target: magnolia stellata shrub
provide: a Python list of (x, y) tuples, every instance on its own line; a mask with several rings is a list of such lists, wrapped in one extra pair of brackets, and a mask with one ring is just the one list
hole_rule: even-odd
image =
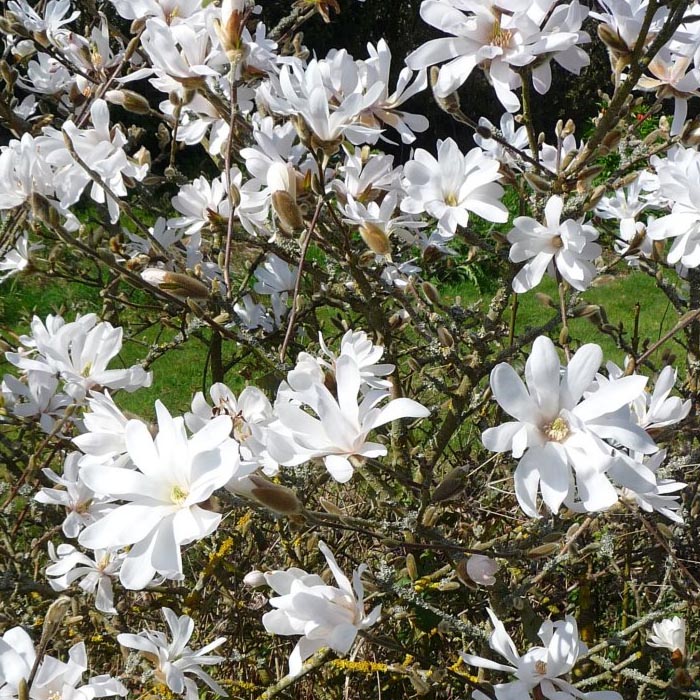
[[(391, 40), (380, 39), (358, 57), (339, 46), (323, 55), (304, 44), (304, 26), (343, 19), (337, 0), (291, 0), (271, 9), (248, 0), (8, 1), (2, 11), (0, 126), (8, 136), (0, 151), (0, 283), (8, 304), (36, 285), (87, 289), (93, 302), (10, 317), (0, 327), (5, 362), (0, 390), (0, 697), (38, 700), (152, 695), (258, 697), (472, 697), (478, 700), (698, 697), (693, 601), (700, 595), (695, 400), (700, 384), (700, 164), (698, 123), (687, 118), (700, 86), (700, 7), (696, 2), (423, 0), (418, 14), (435, 35), (405, 56), (391, 55)], [(545, 99), (559, 69), (580, 76), (597, 41), (610, 55), (610, 83), (599, 87), (600, 114), (587, 125), (566, 114), (553, 129), (532, 122), (533, 101)], [(470, 98), (469, 76), (483, 72), (505, 112), (495, 127)], [(436, 134), (413, 98), (426, 91), (455, 124), (451, 134)]]

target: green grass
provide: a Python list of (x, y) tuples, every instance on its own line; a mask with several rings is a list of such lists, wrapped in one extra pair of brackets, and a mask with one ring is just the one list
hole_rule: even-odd
[[(635, 271), (615, 278), (601, 286), (591, 288), (580, 295), (581, 303), (600, 305), (604, 310), (611, 325), (618, 326), (621, 321), (628, 341), (630, 341), (633, 333), (636, 302), (640, 303), (639, 324), (640, 350), (646, 342), (650, 344), (656, 341), (678, 321), (678, 315), (650, 277)], [(516, 336), (529, 328), (535, 328), (557, 313), (556, 309), (547, 307), (537, 298), (537, 294), (546, 294), (558, 305), (557, 283), (547, 276), (537, 288), (519, 297), (516, 327)], [(611, 336), (602, 332), (586, 317), (569, 320), (570, 339), (580, 344), (594, 342), (601, 345), (606, 361), (611, 360), (621, 366), (625, 353)], [(469, 282), (444, 287), (445, 298), (461, 296), (464, 305), (482, 300), (485, 309), (491, 298), (489, 291), (481, 292), (477, 286)], [(682, 355), (682, 348), (670, 342), (669, 347), (678, 355)], [(503, 315), (506, 320), (510, 317), (510, 307)], [(678, 367), (682, 372), (682, 363), (678, 363)]]

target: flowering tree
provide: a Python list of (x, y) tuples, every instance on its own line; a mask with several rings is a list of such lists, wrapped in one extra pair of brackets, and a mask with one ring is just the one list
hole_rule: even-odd
[[(535, 699), (700, 697), (693, 653), (700, 589), (695, 412), (700, 380), (700, 140), (697, 121), (686, 118), (700, 87), (700, 4), (678, 0), (596, 0), (591, 9), (575, 0), (423, 0), (419, 16), (440, 35), (398, 58), (383, 38), (358, 58), (341, 48), (317, 57), (303, 44), (303, 25), (337, 18), (337, 0), (296, 0), (276, 26), (251, 0), (11, 0), (3, 7), (0, 124), (11, 136), (0, 149), (0, 290), (38, 279), (94, 289), (94, 305), (34, 316), (1, 328), (5, 365), (0, 391), (0, 698), (44, 700), (122, 696), (341, 697)], [(578, 75), (587, 69), (591, 42), (602, 42), (610, 55), (610, 84), (591, 125), (560, 119), (552, 134), (540, 133), (531, 115), (561, 69)], [(505, 111), (496, 128), (469, 99), (465, 80), (482, 71)], [(651, 319), (655, 337), (643, 329), (650, 313), (635, 297), (609, 311), (621, 278), (667, 303), (666, 319)], [(429, 88), (438, 107), (456, 122), (452, 137), (438, 139), (410, 99)], [(201, 372), (203, 386), (181, 386), (176, 397), (162, 395), (161, 376), (183, 385), (177, 360), (186, 350)], [(455, 268), (482, 285), (471, 302), (455, 291)], [(402, 163), (382, 149), (398, 140), (409, 146), (421, 142)]]

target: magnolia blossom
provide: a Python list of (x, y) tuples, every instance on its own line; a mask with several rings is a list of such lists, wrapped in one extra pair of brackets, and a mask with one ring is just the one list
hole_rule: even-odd
[(126, 447), (130, 458), (136, 466), (135, 471), (112, 466), (90, 465), (81, 468), (81, 478), (93, 491), (126, 501), (83, 531), (79, 538), (80, 544), (91, 549), (131, 546), (120, 570), (120, 580), (127, 589), (142, 589), (152, 580), (156, 572), (168, 578), (180, 580), (183, 576), (181, 546), (210, 535), (217, 527), (222, 516), (198, 505), (208, 500), (214, 491), (228, 483), (236, 472), (239, 461), (237, 444), (229, 438), (231, 427), (230, 418), (223, 416), (217, 417), (188, 439), (182, 418), (173, 418), (161, 402), (157, 400), (158, 433), (154, 441), (146, 424), (138, 420), (130, 420), (125, 429)]
[[(541, 697), (551, 700), (573, 700), (577, 698), (589, 700), (622, 700), (622, 696), (613, 691), (583, 693), (562, 677), (573, 669), (579, 657), (587, 652), (587, 647), (579, 638), (576, 620), (568, 614), (563, 621), (554, 622), (547, 620), (541, 625), (538, 634), (544, 645), (533, 647), (520, 657), (515, 646), (502, 623), (491, 609), (487, 609), (494, 628), (489, 641), (490, 647), (506, 659), (508, 664), (499, 663), (483, 657), (463, 653), (459, 654), (467, 664), (508, 673), (515, 675), (517, 680), (493, 685), (497, 700), (523, 700)], [(473, 693), (474, 700), (486, 700), (487, 696), (478, 690)]]
[(96, 550), (93, 559), (82, 553), (70, 544), (60, 544), (57, 549), (49, 542), (49, 557), (54, 563), (46, 567), (46, 574), (49, 578), (49, 582), (54, 591), (65, 591), (75, 582), (82, 579), (79, 584), (80, 588), (88, 594), (95, 597), (95, 607), (100, 611), (106, 613), (116, 613), (113, 601), (112, 579), (117, 577), (125, 552), (114, 550)]
[(682, 657), (686, 657), (686, 620), (675, 615), (672, 619), (665, 619), (659, 622), (655, 622), (652, 627), (652, 632), (647, 639), (647, 644), (654, 647), (667, 649), (673, 653), (677, 651)]
[(194, 620), (185, 614), (179, 617), (170, 609), (165, 606), (161, 611), (170, 631), (171, 640), (163, 631), (146, 630), (136, 634), (122, 633), (117, 636), (118, 642), (123, 646), (138, 651), (156, 666), (156, 677), (159, 681), (164, 682), (173, 693), (185, 695), (186, 700), (198, 700), (199, 694), (195, 680), (186, 676), (191, 675), (202, 681), (218, 695), (228, 696), (227, 692), (204, 671), (201, 667), (219, 664), (224, 658), (209, 653), (225, 642), (227, 638), (221, 637), (195, 652), (187, 645), (194, 631)]
[(65, 536), (71, 538), (77, 537), (82, 529), (95, 522), (103, 516), (114, 507), (109, 498), (94, 493), (82, 480), (79, 475), (80, 453), (72, 451), (64, 461), (63, 475), (59, 476), (52, 469), (46, 468), (42, 471), (46, 477), (61, 488), (43, 488), (34, 496), (35, 500), (41, 503), (62, 506), (66, 512), (66, 516), (62, 525), (62, 530)]
[[(408, 417), (424, 418), (430, 413), (424, 406), (408, 398), (393, 399), (381, 409), (376, 405), (389, 395), (386, 391), (368, 390), (358, 404), (358, 396), (362, 383), (360, 368), (351, 356), (343, 355), (335, 362), (335, 376), (337, 388), (337, 399), (323, 383), (308, 379), (306, 388), (288, 394), (276, 404), (277, 420), (270, 425), (268, 447), (271, 456), (282, 465), (295, 466), (315, 457), (322, 457), (326, 467), (334, 479), (342, 483), (347, 482), (352, 476), (355, 468), (349, 458), (371, 458), (386, 455), (388, 451), (384, 445), (367, 441), (368, 434), (374, 429), (391, 421)], [(306, 412), (301, 406), (309, 407), (317, 417)]]
[(521, 105), (513, 90), (522, 85), (518, 69), (532, 64), (533, 84), (541, 95), (548, 91), (551, 83), (550, 59), (554, 58), (565, 69), (578, 74), (589, 62), (588, 57), (577, 44), (590, 41), (590, 37), (580, 29), (588, 11), (577, 2), (556, 6), (553, 0), (537, 3), (512, 0), (473, 2), (466, 3), (455, 0), (423, 0), (420, 12), (423, 21), (452, 36), (430, 40), (406, 58), (407, 66), (416, 69), (443, 62), (435, 88), (438, 97), (445, 97), (459, 88), (477, 66), (483, 66), (501, 104), (511, 112), (517, 111)]
[(591, 261), (601, 255), (602, 249), (595, 241), (599, 234), (593, 226), (569, 219), (561, 222), (564, 201), (556, 195), (549, 198), (545, 207), (545, 225), (532, 218), (523, 216), (514, 219), (514, 227), (508, 235), (508, 240), (512, 245), (510, 252), (510, 260), (516, 263), (527, 261), (513, 280), (512, 286), (515, 292), (523, 293), (538, 285), (547, 270), (554, 277), (555, 268), (567, 282), (576, 289), (583, 291), (589, 286), (597, 270)]
[(503, 194), (503, 188), (497, 182), (500, 178), (498, 161), (486, 156), (480, 148), (473, 148), (465, 156), (452, 138), (438, 142), (437, 159), (423, 149), (417, 149), (413, 158), (404, 167), (404, 186), (407, 196), (400, 204), (402, 211), (413, 214), (425, 212), (437, 219), (439, 228), (447, 234), (454, 235), (458, 226), (467, 227), (470, 211), (489, 221), (502, 223), (508, 220), (508, 211), (500, 200)]
[(366, 564), (362, 564), (354, 571), (352, 584), (339, 568), (333, 554), (324, 542), (320, 542), (319, 546), (335, 579), (336, 586), (327, 585), (320, 576), (295, 568), (264, 573), (265, 580), (277, 595), (268, 601), (276, 610), (264, 614), (262, 620), (266, 630), (273, 634), (301, 636), (289, 659), (290, 675), (297, 675), (302, 669), (303, 662), (321, 648), (327, 646), (340, 654), (346, 654), (350, 649), (359, 630), (366, 629), (376, 623), (381, 613), (381, 606), (375, 607), (369, 615), (365, 614), (364, 589), (361, 579), (362, 573), (367, 570)]
[(31, 263), (30, 258), (30, 254), (44, 247), (39, 244), (30, 244), (28, 235), (25, 231), (17, 240), (13, 248), (8, 251), (0, 261), (0, 283), (13, 275), (21, 272), (27, 270)]
[[(647, 379), (640, 376), (630, 376), (610, 381), (594, 390), (592, 384), (602, 360), (602, 348), (593, 344), (584, 345), (575, 354), (563, 372), (555, 346), (549, 338), (541, 336), (535, 340), (525, 368), (526, 386), (511, 366), (505, 363), (498, 364), (492, 372), (490, 382), (494, 397), (501, 407), (517, 420), (483, 431), (482, 439), (486, 448), (497, 452), (512, 451), (519, 462), (514, 475), (516, 497), (522, 509), (531, 517), (539, 517), (536, 499), (538, 490), (549, 509), (556, 513), (563, 502), (573, 505), (575, 489), (585, 511), (596, 511), (608, 508), (618, 500), (617, 493), (606, 473), (613, 464), (613, 449), (605, 440), (613, 440), (618, 445), (643, 454), (652, 454), (658, 450), (652, 438), (631, 419), (629, 405), (643, 392)], [(642, 477), (635, 478), (634, 472), (627, 477), (640, 493), (648, 490)]]
[(671, 213), (648, 222), (647, 233), (652, 240), (674, 239), (667, 257), (669, 264), (681, 263), (685, 267), (694, 268), (700, 265), (700, 205), (695, 194), (700, 186), (700, 156), (695, 149), (678, 149), (670, 153), (668, 158), (655, 160), (660, 185), (659, 194), (671, 204)]
[(32, 321), (32, 333), (27, 342), (21, 338), (24, 345), (33, 349), (31, 353), (20, 352), (6, 353), (7, 360), (15, 366), (32, 374), (59, 375), (65, 384), (65, 392), (78, 401), (83, 401), (88, 391), (93, 388), (104, 387), (132, 392), (139, 388), (151, 386), (152, 375), (137, 364), (127, 369), (107, 369), (110, 362), (121, 351), (123, 332), (121, 327), (113, 327), (109, 322), (98, 322), (96, 314), (88, 314), (66, 324), (62, 318), (56, 316), (55, 331), (48, 330), (37, 316)]
[[(368, 388), (384, 390), (391, 387), (391, 382), (384, 378), (395, 370), (395, 365), (379, 363), (384, 353), (384, 347), (373, 343), (364, 331), (347, 330), (341, 339), (340, 348), (340, 357), (347, 356), (353, 358), (359, 370), (363, 384), (360, 390), (364, 391)], [(321, 364), (335, 371), (336, 363), (339, 358), (331, 351), (325, 342), (321, 333), (319, 331), (319, 343), (324, 354), (329, 360), (320, 359)]]
[[(22, 627), (15, 627), (6, 631), (0, 639), (0, 697), (6, 700), (27, 697), (31, 700), (86, 700), (117, 695), (126, 696), (127, 690), (121, 682), (107, 675), (96, 676), (89, 679), (87, 684), (81, 685), (83, 675), (88, 669), (87, 655), (85, 645), (81, 642), (71, 647), (68, 653), (69, 659), (67, 663), (45, 654), (37, 666), (37, 655), (32, 640)], [(25, 697), (19, 687), (29, 679), (33, 672), (33, 679)]]

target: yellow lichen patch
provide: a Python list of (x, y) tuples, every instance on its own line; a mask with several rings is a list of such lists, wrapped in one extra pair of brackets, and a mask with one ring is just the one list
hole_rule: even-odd
[(368, 661), (352, 661), (344, 659), (335, 659), (330, 662), (331, 667), (348, 672), (362, 673), (370, 675), (370, 674), (387, 672), (389, 670), (387, 665), (383, 663), (372, 662)]

